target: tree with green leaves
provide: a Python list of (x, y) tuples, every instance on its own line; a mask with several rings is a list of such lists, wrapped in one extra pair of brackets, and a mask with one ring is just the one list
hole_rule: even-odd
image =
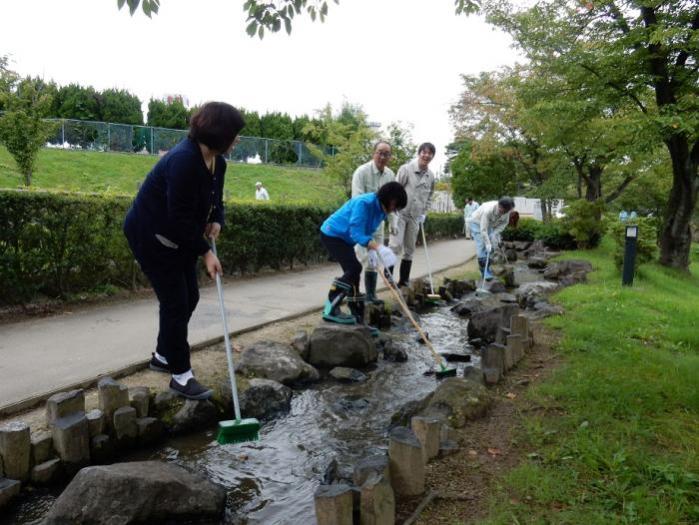
[(91, 86), (85, 87), (75, 83), (72, 83), (68, 85), (59, 87), (53, 105), (55, 116), (59, 118), (80, 120), (97, 121), (101, 121), (99, 93)]
[[(323, 160), (325, 172), (334, 177), (343, 188), (347, 197), (351, 197), (351, 189), (352, 175), (358, 166), (370, 160), (374, 143), (379, 138), (377, 132), (368, 126), (366, 115), (360, 106), (352, 105), (345, 103), (340, 113), (335, 116), (329, 103), (324, 109), (319, 111), (316, 119), (312, 120), (306, 128), (306, 132), (309, 137), (317, 138), (319, 146), (309, 144), (309, 148), (314, 156)], [(333, 154), (329, 153), (328, 148), (332, 148)]]
[(106, 122), (136, 125), (143, 125), (143, 116), (140, 99), (135, 95), (125, 90), (115, 89), (108, 89), (101, 92), (98, 96), (100, 116), (100, 120)]
[(697, 94), (699, 83), (699, 4), (686, 0), (668, 0), (661, 2), (642, 0), (599, 0), (582, 3), (571, 0), (553, 0), (521, 11), (505, 2), (485, 2), (484, 9), (490, 21), (508, 31), (534, 67), (544, 74), (556, 77), (562, 76), (582, 91), (619, 105), (624, 101), (636, 112), (635, 123), (643, 139), (665, 145), (671, 159), (673, 182), (666, 205), (663, 230), (660, 241), (660, 263), (688, 271), (691, 240), (690, 222), (696, 206), (699, 183), (699, 98)]
[(189, 112), (180, 96), (173, 96), (164, 100), (154, 99), (150, 100), (148, 106), (148, 114), (147, 118), (149, 126), (173, 129), (188, 129), (188, 124)]
[(399, 122), (394, 122), (388, 125), (387, 131), (383, 138), (391, 145), (392, 151), (392, 156), (388, 166), (397, 174), (399, 167), (415, 158), (417, 151), (417, 146), (413, 141), (411, 132), (412, 127)]
[(4, 111), (0, 118), (0, 141), (7, 149), (15, 161), (23, 177), (23, 181), (26, 186), (30, 186), (38, 152), (55, 128), (54, 124), (44, 120), (51, 106), (51, 96), (36, 89), (36, 84), (29, 79), (20, 80), (17, 74), (8, 69), (6, 57), (0, 57), (0, 106)]

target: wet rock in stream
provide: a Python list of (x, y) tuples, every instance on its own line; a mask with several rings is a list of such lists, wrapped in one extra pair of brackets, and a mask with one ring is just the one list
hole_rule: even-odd
[(301, 359), (298, 352), (289, 345), (281, 343), (268, 341), (260, 341), (245, 349), (240, 358), (237, 367), (241, 374), (250, 377), (270, 379), (289, 386), (317, 381), (320, 377), (316, 369)]
[(322, 322), (311, 334), (309, 361), (313, 366), (321, 368), (333, 368), (338, 366), (354, 368), (362, 368), (378, 360), (378, 351), (368, 328), (360, 325), (344, 325)]

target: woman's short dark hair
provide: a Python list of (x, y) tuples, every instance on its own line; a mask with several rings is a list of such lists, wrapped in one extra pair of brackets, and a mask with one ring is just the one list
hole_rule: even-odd
[(205, 145), (216, 152), (222, 153), (228, 149), (245, 125), (244, 119), (239, 111), (231, 105), (223, 102), (208, 102), (203, 105), (190, 120), (189, 138)]
[(391, 202), (395, 202), (396, 210), (404, 209), (407, 204), (407, 194), (403, 186), (399, 182), (392, 181), (383, 185), (377, 192), (379, 201), (385, 208), (388, 208)]
[(436, 148), (433, 144), (429, 142), (425, 142), (420, 145), (418, 149), (418, 154), (420, 154), (423, 150), (427, 150), (434, 156), (436, 152)]

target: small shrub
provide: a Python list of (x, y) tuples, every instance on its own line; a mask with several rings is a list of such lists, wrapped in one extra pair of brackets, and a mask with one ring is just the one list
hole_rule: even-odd
[(521, 218), (516, 228), (506, 227), (502, 234), (502, 239), (505, 241), (527, 241), (531, 242), (540, 238), (539, 234), (542, 224), (540, 221), (530, 218)]
[(540, 240), (548, 247), (555, 250), (572, 250), (577, 249), (578, 245), (575, 239), (567, 229), (565, 224), (559, 220), (555, 220), (548, 223), (542, 223), (540, 226), (537, 239)]
[(572, 202), (565, 207), (566, 216), (561, 221), (565, 230), (570, 234), (577, 244), (577, 248), (584, 249), (594, 248), (599, 245), (604, 231), (601, 217), (604, 205), (603, 201), (599, 200), (594, 202), (580, 199)]
[(652, 217), (639, 217), (631, 221), (623, 222), (610, 216), (607, 220), (609, 235), (614, 239), (615, 245), (614, 259), (615, 263), (618, 268), (622, 268), (624, 258), (626, 226), (635, 223), (638, 227), (638, 234), (634, 270), (637, 270), (639, 265), (652, 261), (657, 255), (658, 221)]

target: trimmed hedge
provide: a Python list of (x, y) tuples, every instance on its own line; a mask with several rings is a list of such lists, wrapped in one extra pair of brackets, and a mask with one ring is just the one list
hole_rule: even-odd
[[(23, 304), (42, 296), (53, 298), (64, 298), (68, 295), (98, 290), (107, 286), (131, 288), (148, 283), (134, 262), (122, 230), (122, 222), (131, 202), (131, 197), (107, 195), (92, 195), (7, 190), (0, 192), (0, 305)], [(318, 230), (321, 223), (335, 209), (310, 205), (277, 205), (228, 202), (226, 206), (226, 226), (219, 241), (219, 256), (227, 273), (241, 274), (255, 272), (265, 267), (280, 269), (327, 260), (327, 253), (320, 244)], [(463, 224), (461, 214), (431, 214), (428, 219), (426, 230), (430, 239), (461, 236)]]

